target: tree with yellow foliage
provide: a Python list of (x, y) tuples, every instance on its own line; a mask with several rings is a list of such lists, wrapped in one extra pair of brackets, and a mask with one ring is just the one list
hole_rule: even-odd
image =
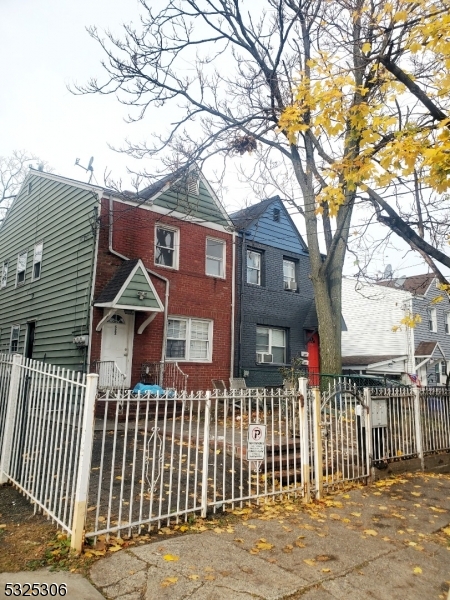
[[(130, 118), (141, 120), (161, 105), (176, 106), (173, 126), (166, 136), (159, 136), (151, 143), (130, 146), (126, 152), (146, 158), (163, 157), (168, 170), (173, 168), (172, 155), (179, 161), (200, 163), (216, 153), (227, 156), (252, 152), (266, 165), (284, 166), (302, 199), (295, 204), (305, 220), (321, 342), (322, 372), (341, 372), (341, 279), (355, 202), (363, 199), (380, 220), (420, 252), (437, 268), (435, 260), (450, 267), (450, 257), (427, 237), (427, 222), (411, 223), (391, 200), (397, 189), (415, 178), (417, 185), (443, 195), (450, 185), (450, 0), (398, 0), (391, 2), (368, 0), (235, 0), (168, 0), (165, 8), (155, 14), (145, 0), (141, 0), (143, 12), (139, 29), (126, 25), (123, 40), (90, 28), (90, 33), (106, 51), (106, 82), (92, 81), (77, 90), (84, 93), (116, 94), (121, 102), (136, 110)], [(326, 258), (320, 253), (321, 235), (326, 248)]]

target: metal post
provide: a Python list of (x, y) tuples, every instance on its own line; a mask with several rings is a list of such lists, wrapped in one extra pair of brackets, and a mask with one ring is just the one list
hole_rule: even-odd
[(209, 452), (210, 422), (211, 406), (210, 391), (206, 391), (205, 414), (203, 449), (203, 459), (202, 482), (201, 509), (201, 517), (205, 519), (207, 514), (208, 494), (208, 472)]
[(316, 499), (320, 500), (323, 494), (323, 460), (322, 443), (321, 420), (321, 396), (319, 388), (315, 387), (313, 390), (313, 426), (314, 448), (314, 465), (316, 489)]
[(80, 452), (73, 513), (71, 543), (71, 548), (80, 553), (82, 549), (84, 527), (86, 518), (90, 472), (93, 442), (95, 403), (99, 374), (88, 374), (87, 378), (81, 438), (80, 445)]
[(414, 393), (414, 418), (415, 428), (416, 448), (418, 456), (421, 462), (421, 470), (424, 471), (424, 457), (423, 448), (422, 425), (421, 421), (420, 400), (420, 392), (418, 387), (414, 387), (413, 391)]
[(0, 484), (7, 483), (10, 469), (11, 456), (13, 445), (13, 437), (17, 406), (19, 393), (21, 372), (22, 356), (18, 354), (14, 354), (11, 369), (10, 383), (4, 429), (3, 443), (1, 451), (0, 472)]
[(308, 391), (307, 386), (308, 382), (307, 378), (299, 378), (299, 426), (301, 438), (301, 479), (303, 487), (303, 499), (305, 503), (309, 503), (311, 500), (310, 487), (310, 469), (309, 446), (309, 433), (307, 407), (307, 395)]
[(372, 422), (372, 406), (371, 393), (369, 388), (364, 388), (363, 392), (364, 396), (365, 413), (366, 415), (365, 419), (366, 427), (366, 451), (367, 471), (369, 478), (369, 482), (374, 481), (375, 477), (375, 470), (373, 466), (373, 445)]

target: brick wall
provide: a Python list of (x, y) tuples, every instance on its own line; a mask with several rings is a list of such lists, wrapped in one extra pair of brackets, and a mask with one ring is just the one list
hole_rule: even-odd
[[(179, 361), (180, 368), (188, 375), (188, 390), (211, 390), (211, 379), (223, 379), (227, 382), (230, 375), (232, 282), (232, 235), (148, 210), (114, 202), (113, 249), (131, 259), (140, 257), (146, 267), (170, 280), (169, 314), (213, 320), (213, 342), (212, 363), (196, 363)], [(136, 313), (132, 376), (132, 386), (139, 381), (140, 366), (142, 362), (161, 360), (164, 317), (159, 313), (140, 336), (137, 331), (142, 322), (148, 317), (148, 313)], [(94, 299), (113, 276), (117, 268), (123, 261), (108, 252), (108, 201), (104, 200), (102, 208)], [(179, 228), (179, 269), (175, 270), (154, 265), (154, 240), (156, 223)], [(226, 241), (226, 279), (205, 276), (205, 259), (206, 237), (212, 237)], [(91, 361), (99, 360), (101, 352), (101, 334), (95, 331), (96, 326), (103, 316), (103, 309), (94, 308)], [(150, 276), (163, 304), (165, 295), (165, 283), (156, 277)]]

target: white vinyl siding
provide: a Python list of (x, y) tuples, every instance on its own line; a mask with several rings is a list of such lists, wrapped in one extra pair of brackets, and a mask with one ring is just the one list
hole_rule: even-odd
[(165, 226), (159, 226), (157, 225), (155, 229), (155, 264), (158, 265), (174, 269), (178, 269), (179, 257), (179, 232), (177, 229)]
[(27, 251), (19, 253), (17, 261), (16, 287), (24, 284), (26, 276), (27, 256)]
[(8, 261), (4, 261), (3, 263), (2, 270), (0, 287), (1, 289), (5, 288), (7, 284), (8, 266)]
[(273, 355), (272, 363), (284, 364), (286, 361), (286, 331), (279, 329), (264, 327), (257, 327), (256, 338), (256, 351), (257, 355), (261, 353)]
[(224, 241), (211, 238), (206, 238), (206, 275), (222, 278), (225, 278), (225, 271), (224, 267), (225, 261), (225, 243)]
[(32, 277), (32, 281), (40, 279), (42, 267), (43, 243), (41, 242), (36, 244), (34, 248)]
[(251, 250), (247, 250), (247, 283), (257, 285), (261, 285), (261, 260), (262, 256), (260, 252), (258, 252)]
[(212, 321), (187, 318), (169, 318), (167, 330), (166, 359), (173, 360), (196, 362), (210, 362), (212, 359), (212, 333), (213, 325)]

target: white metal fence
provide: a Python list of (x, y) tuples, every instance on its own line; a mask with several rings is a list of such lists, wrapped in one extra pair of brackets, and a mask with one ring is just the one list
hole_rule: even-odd
[[(217, 391), (175, 394), (157, 398), (127, 393), (122, 396), (106, 394), (97, 400), (97, 413), (103, 416), (96, 421), (93, 450), (86, 537), (145, 526), (159, 527), (173, 519), (187, 519), (190, 513), (223, 510), (227, 507), (242, 506), (243, 502), (285, 494), (304, 495), (301, 460), (303, 439), (300, 428), (302, 406), (297, 392), (241, 390), (224, 393)], [(266, 432), (264, 459), (258, 461), (248, 460), (247, 441), (250, 421)]]
[(443, 388), (415, 388), (359, 389), (345, 381), (338, 381), (326, 391), (308, 387), (306, 378), (299, 380), (299, 390), (268, 390), (252, 389), (191, 393), (169, 390), (165, 396), (138, 395), (118, 389), (96, 395), (97, 375), (83, 375), (15, 356), (1, 355), (0, 363), (0, 483), (10, 481), (41, 510), (72, 535), (72, 546), (80, 550), (84, 527), (88, 538), (110, 532), (119, 535), (146, 528), (157, 528), (197, 513), (202, 515), (282, 496), (302, 497), (307, 502), (312, 492), (319, 499), (324, 489), (330, 490), (348, 481), (368, 480), (373, 466), (382, 466), (391, 461), (424, 456), (428, 453), (450, 451), (450, 391)]
[(92, 428), (95, 388), (88, 395), (85, 375), (14, 355), (12, 359), (8, 395), (1, 389), (2, 394), (0, 403), (3, 407), (3, 435), (0, 459), (0, 483), (10, 482), (29, 498), (37, 510), (43, 511), (63, 529), (72, 534), (75, 528), (77, 503), (82, 503), (82, 496), (86, 494), (89, 470), (86, 466), (85, 448), (90, 444), (89, 432)]
[(5, 424), (11, 378), (12, 358), (12, 354), (1, 354), (0, 357), (0, 453), (3, 444), (4, 424)]

